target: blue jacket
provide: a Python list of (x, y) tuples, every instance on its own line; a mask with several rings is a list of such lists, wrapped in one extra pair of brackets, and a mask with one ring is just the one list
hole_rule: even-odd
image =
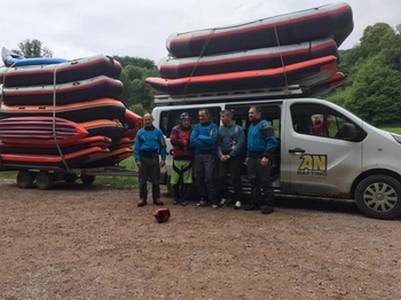
[(268, 158), (272, 155), (273, 151), (278, 147), (278, 143), (276, 137), (274, 136), (274, 132), (270, 122), (263, 120), (251, 124), (248, 129), (247, 148), (248, 156), (252, 155), (252, 153), (261, 153), (260, 156), (264, 156)]
[(161, 159), (164, 160), (166, 159), (166, 145), (165, 140), (163, 134), (160, 129), (156, 128), (152, 126), (151, 128), (141, 128), (136, 135), (134, 151), (134, 157), (137, 162), (140, 158), (140, 151), (158, 151), (161, 156)]
[(224, 154), (228, 154), (233, 157), (234, 156), (238, 156), (242, 154), (244, 149), (245, 141), (245, 137), (243, 129), (239, 125), (233, 124), (230, 126), (220, 126), (218, 134), (217, 149), (217, 154), (219, 157)]
[(193, 149), (195, 153), (206, 152), (211, 152), (215, 153), (216, 149), (218, 128), (214, 123), (210, 122), (206, 124), (201, 124), (199, 123), (195, 125), (192, 131), (190, 138), (190, 144)]

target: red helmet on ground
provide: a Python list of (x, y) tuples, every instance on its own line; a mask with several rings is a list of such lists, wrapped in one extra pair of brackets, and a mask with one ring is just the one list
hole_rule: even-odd
[(168, 222), (167, 221), (169, 220), (171, 213), (170, 215), (170, 210), (167, 208), (158, 208), (154, 213), (154, 215), (158, 223)]

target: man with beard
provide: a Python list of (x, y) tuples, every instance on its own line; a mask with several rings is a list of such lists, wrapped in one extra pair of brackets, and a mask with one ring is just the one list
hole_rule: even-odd
[[(166, 152), (166, 146), (164, 136), (160, 129), (154, 127), (152, 123), (154, 119), (150, 113), (146, 113), (144, 116), (144, 127), (139, 130), (135, 139), (134, 156), (139, 171), (140, 193), (140, 200), (138, 203), (138, 208), (147, 205), (147, 181), (149, 180), (152, 184), (152, 191), (153, 203), (156, 205), (163, 205), (163, 203), (160, 199), (160, 189), (159, 185), (160, 171), (160, 167), (165, 166)], [(159, 163), (159, 155), (162, 157)]]
[(271, 184), (271, 172), (272, 164), (271, 159), (278, 146), (271, 123), (261, 118), (261, 109), (257, 106), (251, 106), (248, 112), (248, 116), (251, 123), (248, 129), (247, 144), (247, 155), (248, 175), (252, 188), (251, 203), (245, 207), (245, 210), (257, 210), (261, 209), (262, 213), (267, 214), (273, 212), (273, 194)]
[(173, 128), (170, 135), (170, 140), (173, 147), (173, 161), (171, 177), (171, 184), (173, 189), (174, 199), (174, 204), (180, 204), (185, 206), (191, 184), (192, 184), (192, 163), (193, 155), (190, 146), (190, 136), (192, 131), (189, 114), (184, 111), (180, 116), (180, 123)]

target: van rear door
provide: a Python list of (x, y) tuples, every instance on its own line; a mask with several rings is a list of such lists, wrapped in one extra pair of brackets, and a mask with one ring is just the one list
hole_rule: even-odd
[[(295, 194), (348, 197), (352, 183), (362, 166), (362, 141), (365, 136), (359, 124), (332, 108), (320, 103), (293, 101), (287, 101), (285, 107), (286, 111), (284, 137), (282, 144), (282, 168), (282, 180), (289, 182), (291, 193)], [(350, 139), (352, 128), (359, 132), (359, 137), (355, 138), (355, 131), (352, 140)]]

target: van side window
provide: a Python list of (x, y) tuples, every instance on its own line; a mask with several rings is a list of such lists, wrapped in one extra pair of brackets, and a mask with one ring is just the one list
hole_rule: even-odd
[[(190, 115), (192, 125), (198, 123), (198, 112), (200, 108), (193, 109), (180, 109), (165, 111), (161, 112), (160, 118), (160, 122), (159, 126), (165, 136), (169, 137), (171, 132), (172, 128), (180, 122), (180, 117), (181, 113), (186, 112)], [(211, 120), (218, 125), (220, 122), (220, 118), (219, 114), (222, 108), (218, 107), (210, 107), (206, 109), (208, 109), (211, 116)]]
[(319, 104), (301, 103), (296, 103), (291, 106), (291, 113), (294, 130), (298, 133), (308, 135), (339, 139), (345, 139), (343, 136), (349, 124), (353, 124), (360, 131), (362, 136), (362, 130), (353, 122), (338, 112), (333, 110), (330, 108)]
[[(279, 138), (280, 137), (281, 121), (280, 123), (281, 117), (281, 109), (279, 105), (273, 104), (266, 105), (262, 104), (261, 106), (262, 112), (262, 118), (267, 120), (271, 122), (275, 132), (275, 136)], [(246, 105), (227, 105), (227, 109), (231, 110), (233, 114), (233, 118), (234, 122), (242, 127), (246, 131), (250, 124), (248, 117), (248, 112), (250, 105), (248, 104)]]

